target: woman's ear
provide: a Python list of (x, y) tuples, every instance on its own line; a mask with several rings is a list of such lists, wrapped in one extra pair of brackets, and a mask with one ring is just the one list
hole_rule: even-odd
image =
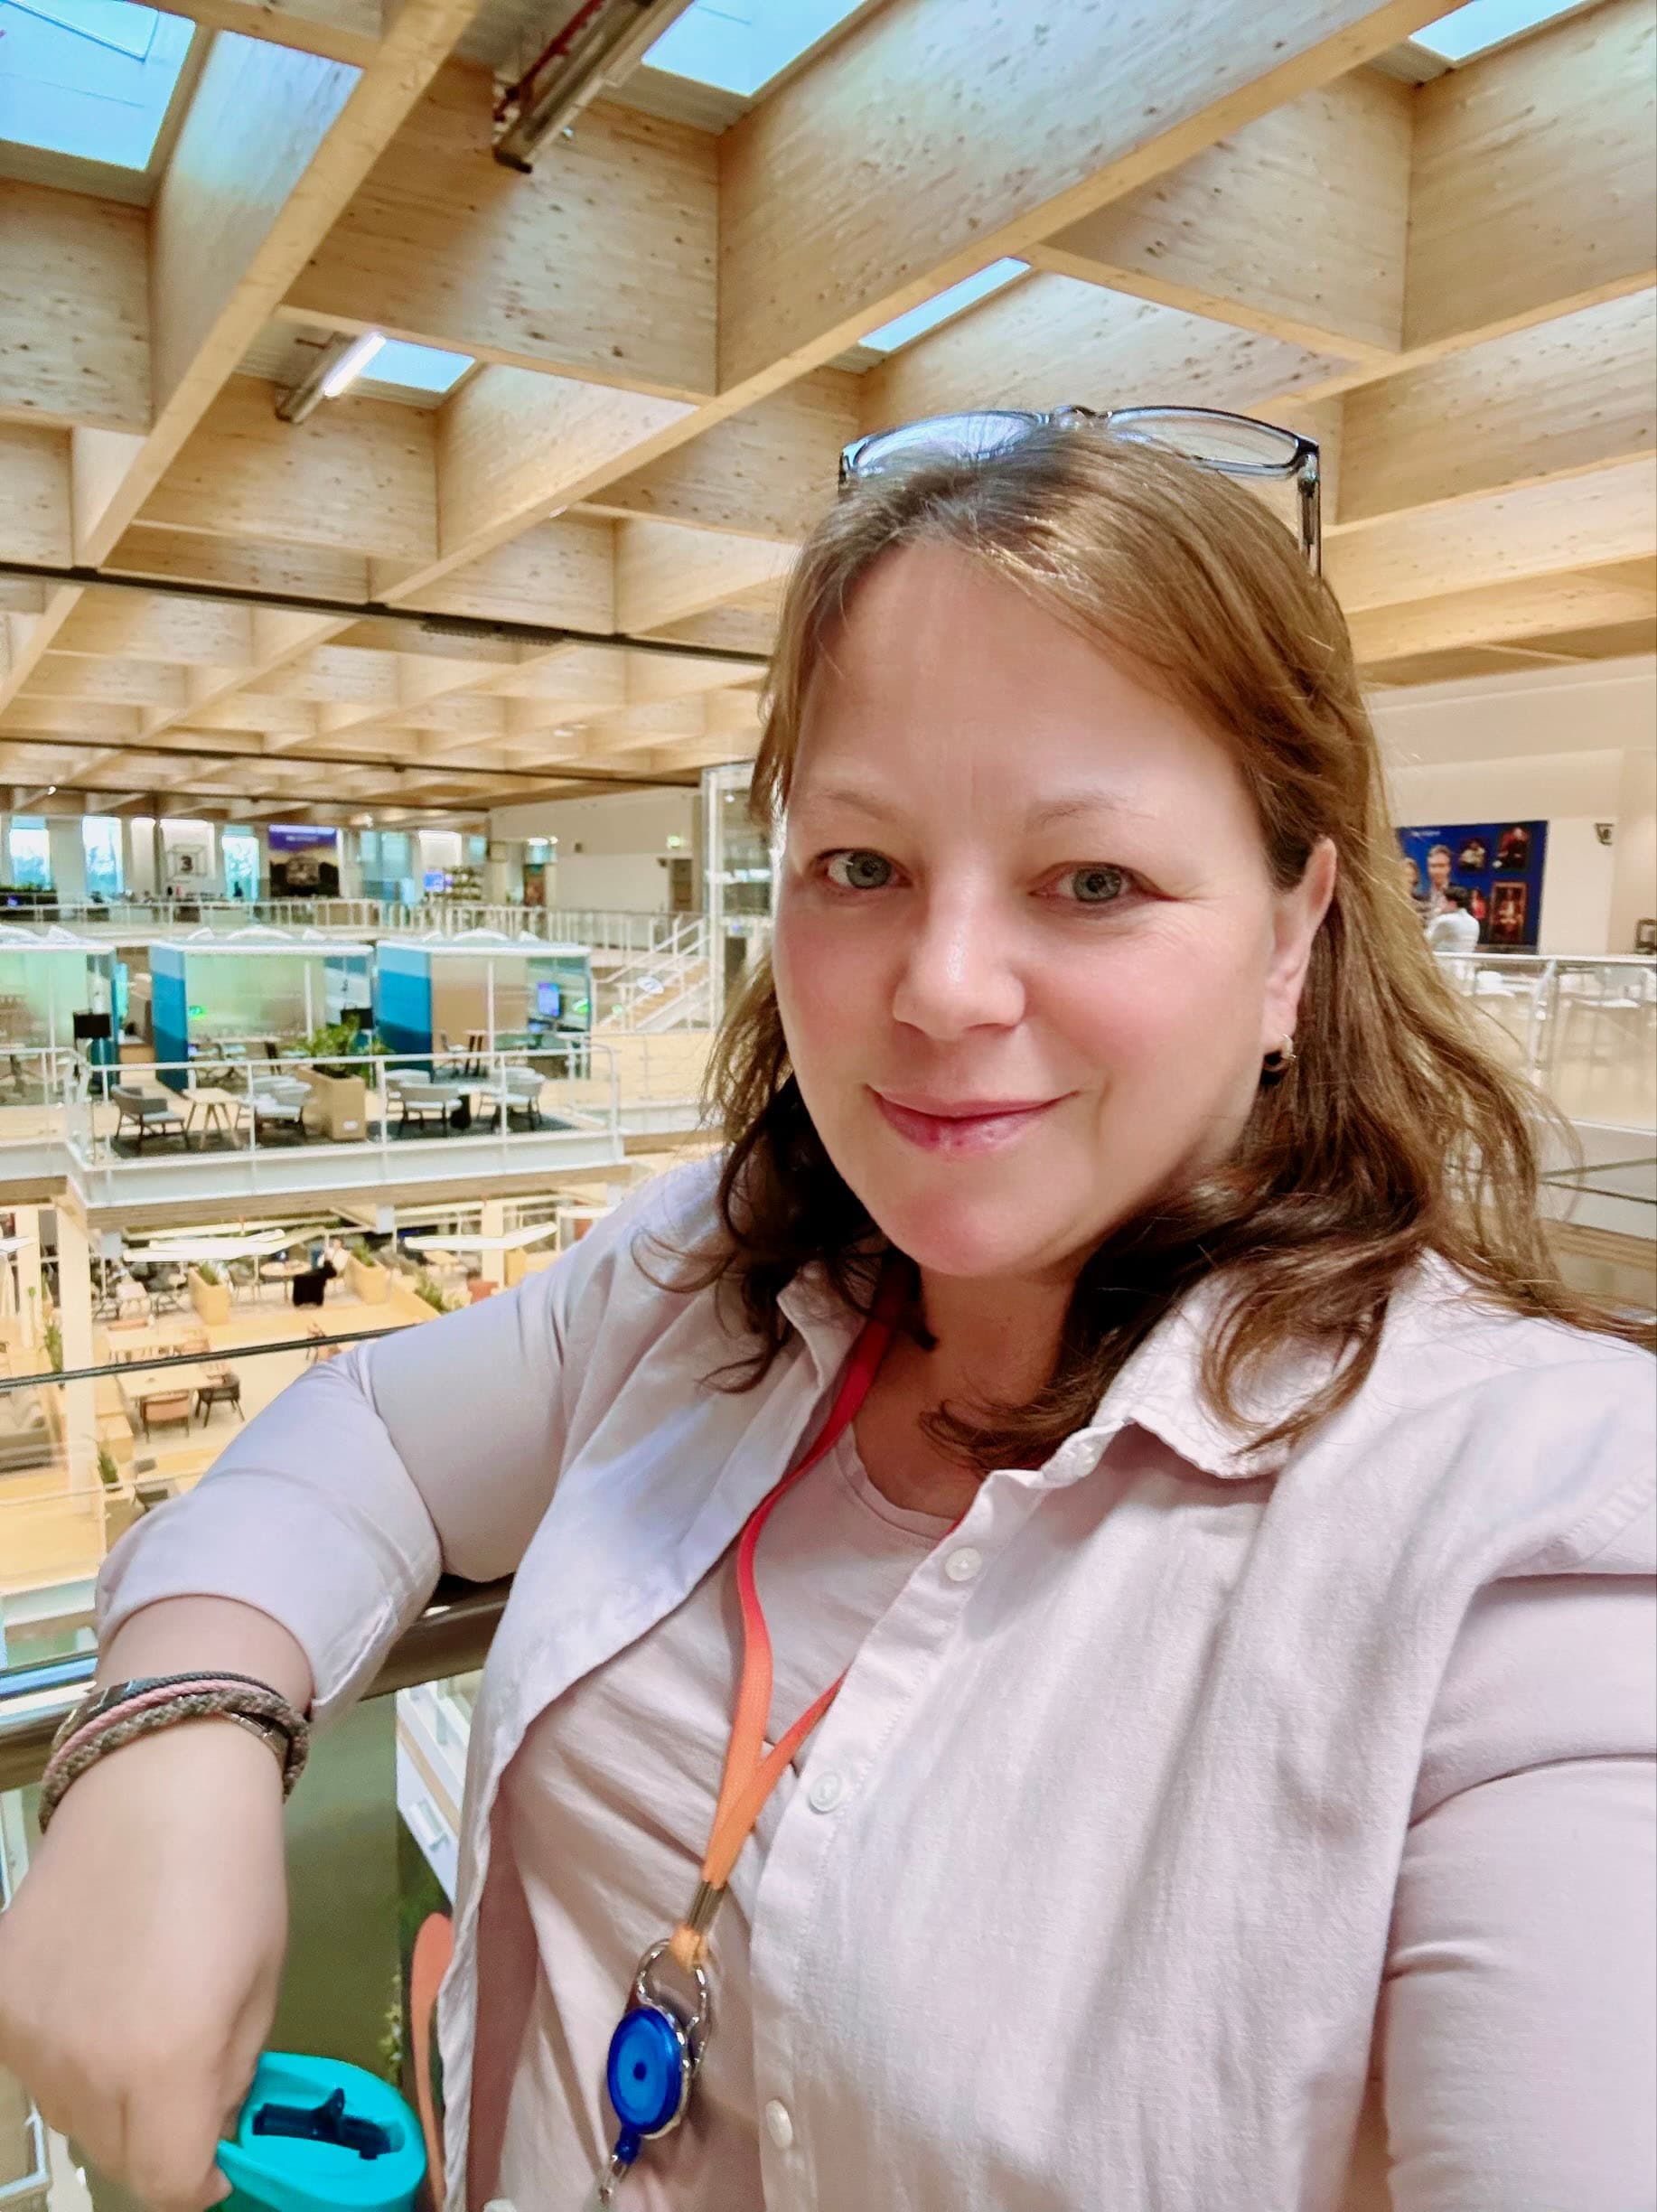
[(1296, 1030), (1300, 998), (1315, 939), (1332, 902), (1337, 874), (1336, 852), (1333, 840), (1324, 837), (1314, 847), (1299, 882), (1276, 895), (1272, 950), (1263, 1003), (1260, 1049), (1263, 1054), (1279, 1047)]

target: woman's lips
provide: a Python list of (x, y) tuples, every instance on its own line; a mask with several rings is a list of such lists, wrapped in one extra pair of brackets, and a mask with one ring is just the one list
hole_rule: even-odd
[(1031, 1102), (991, 1101), (954, 1103), (929, 1100), (923, 1103), (902, 1101), (874, 1090), (872, 1094), (883, 1116), (898, 1133), (923, 1150), (954, 1156), (970, 1156), (1001, 1148), (1018, 1140), (1062, 1101), (1055, 1099)]

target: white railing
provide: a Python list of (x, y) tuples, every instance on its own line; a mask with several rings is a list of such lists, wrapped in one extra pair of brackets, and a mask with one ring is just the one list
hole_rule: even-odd
[[(210, 1058), (144, 1064), (107, 1070), (80, 1065), (61, 1101), (64, 1135), (76, 1163), (97, 1177), (123, 1174), (164, 1157), (329, 1150), (354, 1154), (366, 1145), (384, 1154), (426, 1141), (479, 1151), (517, 1147), (567, 1129), (614, 1135), (619, 1128), (614, 1068), (601, 1046), (597, 1057), (585, 1037), (573, 1037), (539, 1050), (465, 1054), (365, 1054), (330, 1063), (293, 1054), (258, 1061)], [(336, 1086), (361, 1083), (360, 1094)]]
[(663, 1032), (667, 1030), (711, 1027), (713, 1015), (707, 924), (702, 917), (681, 917), (656, 948), (630, 955), (623, 962), (595, 978), (595, 990), (607, 1003), (596, 1026), (608, 1034), (615, 1030)]
[(1492, 1024), (1500, 1048), (1569, 1117), (1647, 1127), (1657, 1121), (1657, 959), (1646, 954), (1577, 957), (1479, 951), (1436, 955), (1447, 978)]
[(8, 911), (5, 918), (24, 926), (46, 927), (53, 923), (104, 937), (177, 927), (229, 931), (254, 924), (288, 928), (313, 928), (355, 936), (396, 933), (457, 934), (481, 928), (632, 954), (647, 954), (667, 942), (688, 918), (669, 914), (538, 907), (524, 904), (473, 902), (444, 897), (410, 903), (376, 897), (237, 900), (212, 895), (183, 900), (124, 900), (108, 903), (57, 903)]

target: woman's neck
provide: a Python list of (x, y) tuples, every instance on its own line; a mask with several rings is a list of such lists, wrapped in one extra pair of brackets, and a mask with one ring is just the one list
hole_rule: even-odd
[(978, 1280), (941, 1277), (922, 1273), (922, 1313), (935, 1348), (919, 1355), (937, 1398), (988, 1400), (1016, 1403), (1033, 1397), (1050, 1379), (1073, 1284), (1058, 1276)]

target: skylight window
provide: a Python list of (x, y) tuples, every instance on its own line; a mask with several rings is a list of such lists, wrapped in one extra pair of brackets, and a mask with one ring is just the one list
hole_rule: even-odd
[(1465, 61), (1521, 33), (1575, 11), (1581, 0), (1468, 0), (1468, 4), (1413, 33), (1411, 42), (1452, 64)]
[(141, 172), (148, 165), (195, 27), (190, 21), (121, 0), (0, 0), (0, 140)]
[(893, 351), (937, 327), (1026, 272), (1029, 265), (1017, 258), (1003, 258), (865, 336), (860, 342), (866, 349), (885, 353)]
[(389, 385), (439, 395), (448, 392), (473, 365), (473, 357), (409, 342), (389, 339), (384, 341), (360, 372), (360, 380), (363, 385)]
[(744, 97), (752, 97), (851, 14), (861, 0), (696, 0), (651, 46), (644, 58), (650, 67)]

